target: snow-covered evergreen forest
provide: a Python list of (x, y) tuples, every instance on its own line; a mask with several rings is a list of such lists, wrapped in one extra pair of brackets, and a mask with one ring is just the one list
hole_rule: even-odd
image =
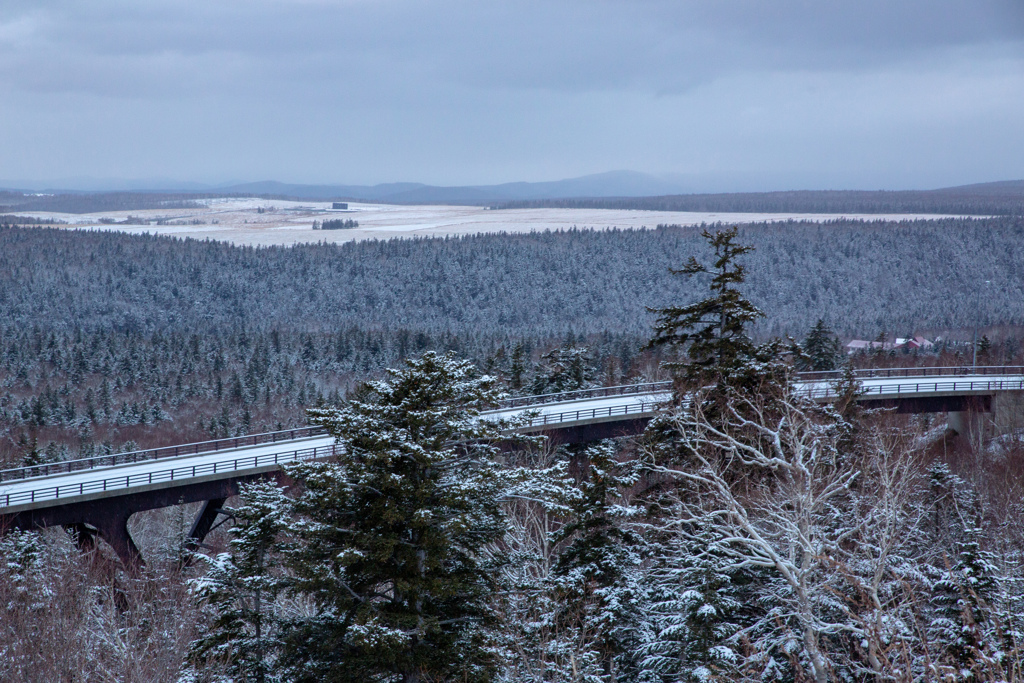
[[(1024, 222), (1002, 219), (908, 224), (762, 225), (714, 239), (689, 230), (589, 232), (262, 249), (106, 233), (0, 228), (0, 409), (9, 458), (60, 458), (133, 440), (238, 433), (314, 420), (336, 436), (347, 457), (290, 469), (291, 487), (254, 484), (228, 504), (234, 517), (196, 554), (184, 539), (195, 505), (136, 515), (131, 525), (148, 563), (138, 576), (125, 571), (103, 546), (84, 555), (62, 529), (0, 537), (0, 679), (24, 681), (564, 681), (568, 682), (1024, 680), (1021, 664), (1024, 593), (1024, 527), (1020, 505), (1024, 436), (1018, 423), (967, 438), (947, 432), (941, 419), (860, 411), (852, 377), (840, 382), (846, 398), (831, 408), (807, 404), (789, 390), (792, 368), (840, 362), (833, 330), (845, 334), (1019, 324)], [(535, 438), (509, 445), (501, 426), (473, 419), (502, 394), (556, 391), (673, 374), (678, 396), (639, 438), (557, 447)], [(990, 363), (1019, 361), (1017, 341), (1005, 335), (983, 350)], [(942, 359), (880, 354), (858, 362), (956, 362), (949, 350)], [(751, 246), (715, 263), (709, 248), (725, 255), (732, 240)], [(783, 332), (804, 340), (802, 347), (768, 340)], [(998, 284), (978, 296), (975, 276)]]
[[(669, 228), (645, 231), (587, 231), (256, 249), (209, 242), (60, 229), (0, 227), (0, 462), (41, 461), (302, 425), (305, 407), (338, 400), (357, 382), (424, 350), (456, 351), (495, 372), (516, 375), (514, 390), (530, 386), (541, 354), (552, 347), (586, 341), (600, 381), (609, 384), (659, 377), (657, 354), (639, 354), (653, 318), (646, 309), (697, 296), (697, 284), (673, 277), (668, 271), (702, 248), (698, 229)], [(742, 238), (757, 248), (748, 258), (747, 294), (769, 315), (754, 328), (756, 336), (791, 335), (801, 339), (820, 317), (841, 334), (873, 339), (882, 331), (905, 336), (921, 331), (1022, 324), (1024, 225), (1017, 217), (981, 221), (943, 221), (902, 224), (857, 223), (757, 225), (742, 229)], [(1016, 332), (1001, 334), (991, 353), (992, 362), (1008, 362), (1020, 352)]]
[[(3, 328), (195, 333), (282, 330), (317, 333), (353, 327), (475, 337), (535, 338), (610, 332), (647, 335), (652, 318), (645, 309), (695, 297), (700, 287), (668, 273), (702, 248), (699, 228), (560, 232), (254, 248), (221, 243), (92, 231), (18, 227), (0, 229), (0, 300)], [(802, 333), (823, 317), (842, 335), (872, 336), (882, 329), (900, 333), (914, 329), (960, 328), (978, 324), (1024, 325), (1022, 263), (1024, 259), (1024, 218), (1005, 217), (982, 220), (942, 220), (901, 223), (856, 222), (755, 224), (741, 228), (742, 239), (756, 248), (748, 260), (747, 295), (769, 315), (755, 330), (757, 337)]]

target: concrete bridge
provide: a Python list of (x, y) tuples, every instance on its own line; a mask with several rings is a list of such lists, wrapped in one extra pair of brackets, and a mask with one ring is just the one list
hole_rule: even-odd
[[(128, 567), (139, 567), (142, 558), (127, 529), (128, 518), (136, 512), (184, 503), (205, 502), (189, 534), (198, 545), (212, 528), (227, 497), (237, 494), (240, 483), (268, 477), (280, 477), (285, 464), (333, 457), (341, 451), (320, 427), (299, 429), (33, 466), (0, 471), (0, 529), (29, 529), (60, 525), (76, 530), (80, 545), (94, 544), (99, 537), (107, 541)], [(671, 398), (671, 383), (659, 382), (508, 399), (500, 408), (483, 414), (485, 419), (522, 417), (521, 434), (546, 434), (556, 443), (576, 443), (640, 433), (657, 410)], [(990, 368), (916, 368), (860, 371), (863, 403), (914, 413), (947, 412), (952, 428), (963, 431), (969, 414), (992, 411), (993, 398), (1001, 394), (1024, 391), (1024, 367), (998, 367)], [(834, 399), (836, 373), (806, 373), (798, 380), (796, 389), (821, 402)]]

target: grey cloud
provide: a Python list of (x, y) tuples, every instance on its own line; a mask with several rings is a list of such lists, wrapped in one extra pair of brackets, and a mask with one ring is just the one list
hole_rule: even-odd
[(295, 3), (258, 1), (248, 2), (199, 2), (168, 5), (122, 2), (30, 4), (19, 12), (6, 9), (5, 25), (28, 21), (35, 27), (28, 42), (0, 42), (0, 75), (14, 88), (40, 91), (79, 90), (103, 95), (245, 89), (264, 77), (278, 90), (335, 82), (387, 90), (397, 85), (415, 87), (425, 81), (462, 84), (476, 88), (675, 91), (737, 71), (749, 69), (861, 69), (906, 60), (929, 50), (998, 42), (1017, 44), (1024, 38), (1024, 6), (1017, 1), (909, 0), (899, 3), (867, 0), (851, 3), (745, 0), (710, 2), (653, 1), (485, 2), (476, 1)]
[(400, 180), (468, 184), (553, 178), (624, 168), (722, 178), (786, 178), (786, 184), (849, 186), (913, 186), (1024, 175), (1024, 134), (1018, 128), (1024, 88), (1024, 4), (1017, 0), (704, 0), (425, 0), (273, 1), (5, 0), (0, 6), (0, 156), (4, 176), (172, 176), (213, 182), (225, 178), (357, 183)]

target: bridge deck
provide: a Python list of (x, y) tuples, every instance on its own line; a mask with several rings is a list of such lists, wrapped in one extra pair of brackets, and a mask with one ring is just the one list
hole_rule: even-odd
[[(126, 489), (159, 488), (184, 485), (189, 479), (236, 476), (278, 466), (285, 462), (323, 456), (320, 451), (334, 443), (331, 437), (323, 435), (287, 441), (211, 451), (195, 454), (108, 466), (95, 466), (74, 471), (0, 482), (0, 515), (54, 504), (55, 500), (93, 499), (113, 496)], [(572, 428), (599, 423), (649, 418), (672, 394), (667, 391), (648, 391), (640, 394), (621, 394), (505, 408), (483, 414), (488, 418), (508, 418), (530, 414), (522, 432), (537, 432)], [(1024, 378), (1020, 375), (970, 375), (950, 377), (926, 377), (872, 378), (863, 380), (864, 400), (893, 398), (910, 399), (928, 396), (960, 396), (987, 395), (1000, 391), (1024, 390)], [(813, 397), (826, 401), (835, 393), (828, 381), (803, 382), (800, 387)]]
[[(0, 472), (0, 522), (4, 528), (45, 526), (52, 524), (92, 524), (129, 565), (142, 561), (125, 528), (131, 512), (174, 504), (181, 500), (221, 500), (235, 493), (239, 482), (274, 473), (285, 463), (329, 457), (337, 453), (332, 437), (305, 429), (303, 438), (293, 439), (294, 433), (269, 434), (81, 460)], [(484, 413), (484, 419), (525, 417), (519, 432), (555, 434), (570, 442), (639, 432), (658, 407), (672, 397), (670, 383), (652, 383), (635, 387), (607, 387), (555, 395), (511, 399), (504, 408)], [(924, 372), (916, 376), (896, 370), (897, 376), (862, 377), (864, 401), (906, 402), (915, 411), (950, 410), (955, 401), (1007, 391), (1024, 391), (1024, 370), (1017, 368), (995, 374), (990, 367), (984, 374), (964, 374), (963, 368), (944, 375)], [(828, 377), (813, 377), (797, 384), (799, 390), (820, 401), (828, 401), (835, 393)], [(212, 513), (204, 509), (203, 520)]]

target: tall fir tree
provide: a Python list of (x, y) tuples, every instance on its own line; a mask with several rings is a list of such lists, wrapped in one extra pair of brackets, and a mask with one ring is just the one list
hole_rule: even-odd
[(648, 348), (664, 345), (676, 346), (686, 352), (688, 362), (672, 366), (682, 370), (688, 380), (702, 383), (728, 375), (756, 357), (757, 349), (748, 333), (748, 326), (765, 315), (741, 293), (738, 287), (745, 279), (745, 267), (738, 261), (741, 256), (752, 251), (753, 247), (736, 244), (738, 228), (734, 227), (713, 233), (705, 229), (702, 234), (714, 252), (714, 261), (709, 267), (692, 256), (681, 270), (671, 269), (672, 273), (690, 277), (701, 274), (711, 274), (710, 296), (692, 304), (649, 310), (659, 315), (654, 327), (655, 334), (648, 344)]
[(551, 645), (572, 654), (572, 664), (579, 675), (578, 680), (614, 682), (636, 667), (632, 665), (637, 621), (644, 600), (637, 575), (641, 562), (639, 539), (628, 525), (640, 512), (622, 499), (624, 490), (636, 483), (636, 477), (621, 463), (615, 461), (615, 445), (607, 442), (586, 446), (583, 459), (586, 465), (577, 489), (571, 495), (570, 512), (565, 525), (554, 534), (554, 541), (561, 549), (552, 573), (557, 608), (550, 616), (555, 630), (563, 636)]
[(534, 394), (565, 392), (593, 386), (594, 376), (593, 359), (588, 348), (571, 345), (567, 345), (552, 350), (542, 356), (543, 364), (533, 382), (531, 389)]
[(645, 616), (647, 637), (640, 648), (642, 667), (664, 679), (700, 683), (710, 680), (725, 679), (738, 671), (742, 656), (738, 635), (741, 625), (738, 618), (743, 608), (742, 573), (731, 566), (732, 562), (716, 549), (724, 540), (709, 527), (696, 528), (690, 533), (680, 534), (680, 528), (674, 519), (672, 524), (648, 529), (649, 563), (648, 574), (651, 580), (653, 596), (649, 612)]
[(484, 551), (505, 532), (500, 504), (501, 482), (494, 460), (500, 425), (479, 418), (479, 411), (499, 398), (494, 377), (481, 376), (468, 361), (429, 352), (379, 381), (370, 383), (362, 397), (339, 409), (310, 410), (311, 418), (335, 436), (344, 454), (336, 462), (299, 465), (292, 472), (304, 488), (295, 505), (303, 519), (292, 528), (298, 544), (288, 563), (295, 575), (294, 592), (315, 604), (315, 615), (291, 623), (285, 640), (284, 661), (290, 680), (322, 683), (384, 681), (489, 680), (496, 662), (491, 640), (493, 568), (502, 555)]
[(509, 383), (510, 387), (514, 392), (518, 392), (524, 385), (524, 377), (526, 370), (526, 361), (524, 348), (521, 342), (515, 345), (511, 355), (509, 371)]
[(270, 482), (259, 482), (241, 487), (242, 505), (232, 512), (235, 522), (231, 530), (230, 553), (224, 553), (213, 559), (208, 574), (194, 583), (196, 594), (213, 612), (212, 630), (193, 645), (192, 655), (193, 663), (201, 668), (208, 657), (224, 663), (233, 680), (246, 683), (269, 683), (280, 680), (275, 671), (280, 644), (280, 609), (277, 598), (288, 583), (281, 559), (287, 543), (281, 538), (291, 519), (291, 502), (279, 487)]
[(801, 345), (803, 356), (798, 369), (810, 371), (829, 371), (836, 370), (841, 356), (841, 345), (839, 340), (823, 319), (819, 318)]

